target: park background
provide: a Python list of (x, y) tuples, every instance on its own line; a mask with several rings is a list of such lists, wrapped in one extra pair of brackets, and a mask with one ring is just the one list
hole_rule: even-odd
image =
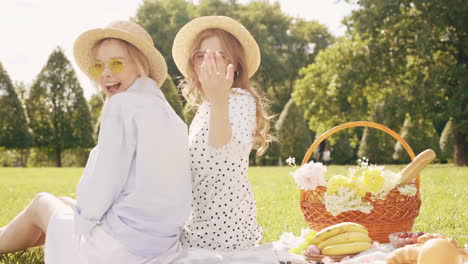
[[(314, 139), (326, 130), (342, 123), (359, 120), (373, 121), (389, 127), (405, 139), (417, 154), (428, 147), (436, 150), (437, 158), (422, 174), (422, 207), (414, 227), (416, 231), (437, 232), (453, 237), (461, 244), (468, 242), (467, 187), (468, 181), (468, 25), (466, 19), (468, 5), (465, 0), (331, 0), (289, 1), (302, 3), (304, 13), (333, 2), (337, 8), (346, 5), (341, 30), (316, 20), (285, 12), (288, 1), (178, 0), (139, 1), (130, 19), (144, 26), (167, 61), (170, 75), (162, 88), (170, 103), (183, 120), (189, 124), (195, 112), (189, 110), (176, 87), (181, 79), (171, 55), (172, 42), (177, 31), (191, 19), (206, 15), (226, 15), (236, 19), (246, 26), (259, 43), (263, 62), (252, 80), (253, 85), (269, 103), (273, 117), (271, 131), (277, 138), (265, 155), (258, 157), (251, 153), (249, 174), (258, 208), (258, 220), (264, 230), (264, 242), (277, 240), (283, 232), (299, 233), (306, 225), (299, 209), (297, 188), (289, 173), (297, 168), (283, 166), (290, 155), (299, 163)], [(90, 1), (43, 1), (53, 3), (51, 15), (43, 18), (55, 26), (32, 31), (34, 21), (28, 18), (34, 8), (41, 5), (37, 1), (19, 0), (0, 4), (11, 8), (1, 8), (2, 17), (23, 17), (24, 25), (3, 23), (5, 32), (16, 32), (19, 39), (2, 37), (0, 52), (0, 167), (17, 167), (0, 169), (0, 226), (4, 226), (29, 203), (36, 193), (46, 191), (59, 196), (75, 196), (75, 188), (90, 150), (96, 143), (100, 113), (103, 103), (101, 97), (77, 69), (68, 51), (73, 40), (63, 48), (58, 44), (48, 55), (39, 71), (16, 76), (9, 73), (9, 67), (18, 73), (14, 63), (2, 63), (11, 59), (8, 55), (27, 51), (19, 49), (27, 42), (30, 50), (39, 50), (41, 38), (67, 28), (69, 18), (65, 14), (78, 10), (77, 5)], [(398, 172), (410, 159), (401, 145), (388, 135), (378, 130), (362, 127), (342, 131), (327, 139), (327, 147), (332, 151), (328, 175), (343, 173), (361, 157), (368, 157), (371, 163), (383, 164)], [(107, 24), (90, 24), (92, 17), (109, 13), (120, 14), (122, 6), (131, 2), (117, 0), (107, 5), (98, 2), (88, 6), (80, 16), (86, 28), (73, 33), (76, 38), (82, 31)], [(30, 250), (0, 257), (0, 263), (42, 263), (42, 250)], [(18, 51), (5, 43), (17, 43)]]
[[(399, 1), (368, 0), (343, 2), (351, 6), (349, 14), (343, 18), (344, 31), (342, 37), (333, 36), (327, 26), (316, 21), (292, 16), (283, 12), (279, 2), (206, 0), (194, 2), (179, 0), (142, 1), (131, 19), (145, 27), (168, 62), (169, 76), (162, 88), (175, 111), (189, 124), (195, 113), (187, 108), (177, 88), (182, 76), (172, 60), (171, 49), (174, 36), (183, 25), (195, 17), (207, 15), (227, 15), (238, 20), (248, 28), (260, 46), (262, 61), (259, 70), (252, 80), (253, 85), (270, 104), (271, 113), (274, 117), (271, 131), (278, 139), (262, 157), (256, 157), (252, 151), (251, 165), (281, 165), (289, 155), (300, 159), (315, 137), (333, 126), (346, 122), (360, 120), (373, 121), (387, 126), (401, 135), (417, 153), (427, 148), (435, 149), (438, 157), (436, 162), (468, 166), (468, 24), (466, 20), (468, 5), (464, 0), (437, 1), (433, 0)], [(90, 91), (90, 82), (78, 80), (76, 70), (59, 45), (50, 55), (39, 73), (31, 78), (33, 82), (14, 81), (14, 76), (8, 76), (8, 69), (0, 63), (0, 166), (84, 166), (90, 148), (95, 144), (102, 101), (99, 93), (85, 98), (83, 86)], [(360, 128), (341, 132), (328, 139), (333, 164), (353, 164), (358, 157), (368, 157), (374, 164), (407, 163), (410, 159), (400, 144), (384, 133), (373, 129)], [(57, 27), (66, 27), (66, 21), (57, 21)], [(305, 9), (315, 7), (303, 1)], [(34, 39), (29, 43), (34, 50)], [(54, 28), (42, 29), (53, 32)]]

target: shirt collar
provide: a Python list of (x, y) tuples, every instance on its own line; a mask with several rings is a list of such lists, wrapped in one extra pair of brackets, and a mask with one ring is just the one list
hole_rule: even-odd
[(162, 97), (165, 101), (165, 97), (161, 90), (158, 86), (156, 82), (156, 81), (151, 78), (145, 77), (138, 77), (134, 82), (127, 90), (128, 91), (134, 91), (138, 90), (143, 91), (148, 91), (155, 92), (157, 96)]

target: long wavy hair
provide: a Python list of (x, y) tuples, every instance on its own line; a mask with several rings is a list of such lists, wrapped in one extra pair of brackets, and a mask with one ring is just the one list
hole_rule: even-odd
[[(191, 48), (192, 52), (199, 49), (203, 40), (212, 37), (217, 37), (220, 41), (228, 56), (231, 64), (233, 64), (235, 72), (234, 79), (232, 87), (240, 88), (246, 90), (254, 97), (256, 105), (256, 126), (253, 137), (254, 141), (254, 146), (257, 150), (256, 156), (262, 155), (266, 150), (273, 137), (269, 134), (270, 126), (270, 120), (272, 117), (268, 115), (267, 106), (264, 99), (259, 95), (251, 85), (248, 75), (244, 51), (238, 39), (231, 34), (221, 29), (208, 29), (199, 33), (192, 44)], [(189, 58), (188, 64), (187, 75), (184, 80), (180, 83), (179, 87), (190, 108), (197, 108), (205, 99), (205, 95), (195, 69), (195, 66)]]

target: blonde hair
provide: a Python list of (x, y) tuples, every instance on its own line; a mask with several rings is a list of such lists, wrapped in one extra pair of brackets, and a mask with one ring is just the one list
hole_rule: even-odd
[(136, 66), (140, 77), (147, 77), (149, 76), (150, 66), (149, 62), (147, 58), (140, 50), (130, 43), (126, 41), (120, 39), (114, 38), (105, 38), (97, 42), (95, 46), (92, 48), (91, 53), (91, 61), (95, 60), (96, 58), (96, 54), (98, 49), (101, 45), (104, 42), (108, 40), (115, 40), (121, 42), (126, 48), (130, 58), (132, 61)]
[[(263, 100), (253, 88), (250, 84), (245, 57), (245, 54), (241, 44), (236, 37), (226, 31), (219, 29), (208, 29), (199, 33), (193, 42), (191, 48), (192, 51), (196, 51), (200, 47), (202, 40), (212, 37), (216, 37), (219, 39), (235, 69), (235, 75), (232, 87), (237, 87), (246, 90), (252, 95), (255, 100), (256, 106), (256, 127), (254, 133), (254, 146), (257, 150), (257, 156), (263, 155), (273, 138), (269, 133), (271, 117), (268, 114), (266, 109), (267, 107)], [(205, 99), (205, 95), (200, 83), (194, 66), (192, 62), (189, 58), (186, 78), (180, 83), (179, 87), (181, 88), (182, 94), (187, 101), (190, 107), (196, 107)]]

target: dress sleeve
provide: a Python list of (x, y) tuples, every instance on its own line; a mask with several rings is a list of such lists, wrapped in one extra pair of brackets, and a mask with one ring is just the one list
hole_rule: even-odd
[(256, 106), (255, 99), (247, 92), (243, 92), (245, 93), (232, 95), (229, 99), (229, 113), (230, 123), (232, 130), (232, 135), (229, 141), (221, 148), (216, 148), (209, 146), (213, 152), (214, 152), (218, 155), (239, 156), (237, 155), (244, 156), (249, 154), (253, 145), (253, 137), (256, 126)]
[(131, 118), (125, 116), (126, 112), (121, 110), (123, 101), (118, 95), (114, 95), (108, 101), (103, 112), (98, 140), (98, 146), (94, 163), (88, 163), (77, 189), (77, 202), (75, 210), (75, 232), (79, 237), (94, 228), (102, 219), (107, 211), (119, 196), (126, 182), (135, 152), (136, 140), (134, 135), (135, 133)]

